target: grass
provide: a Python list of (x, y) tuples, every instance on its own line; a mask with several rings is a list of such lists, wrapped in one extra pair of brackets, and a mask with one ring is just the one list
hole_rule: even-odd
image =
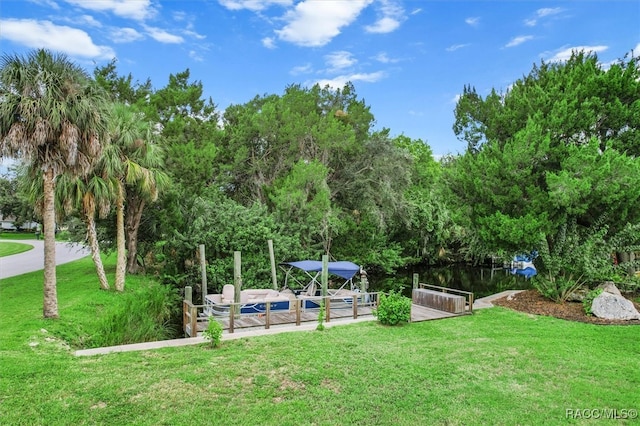
[(29, 244), (10, 242), (0, 242), (0, 257), (8, 256), (28, 251), (34, 248)]
[[(639, 327), (633, 326), (597, 326), (526, 315), (499, 308), (479, 311), (471, 316), (387, 328), (373, 322), (329, 328), (324, 331), (297, 332), (222, 342), (220, 349), (210, 349), (208, 344), (184, 347), (76, 358), (65, 339), (81, 343), (79, 336), (89, 336), (109, 309), (119, 303), (123, 295), (98, 290), (90, 260), (85, 259), (58, 267), (58, 286), (61, 320), (42, 320), (41, 274), (34, 273), (0, 281), (0, 418), (3, 424), (85, 424), (188, 425), (192, 424), (357, 425), (412, 425), (416, 424), (485, 425), (592, 423), (587, 420), (566, 420), (566, 409), (639, 409), (640, 363)], [(128, 276), (128, 292), (135, 292), (145, 280)], [(113, 266), (108, 262), (111, 280)]]
[(36, 239), (36, 234), (33, 232), (22, 232), (12, 231), (10, 232), (0, 232), (0, 239), (7, 240), (31, 240)]

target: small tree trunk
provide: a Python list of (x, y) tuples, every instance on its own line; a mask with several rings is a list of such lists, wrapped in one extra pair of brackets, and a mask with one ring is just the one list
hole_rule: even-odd
[(135, 196), (127, 198), (126, 224), (127, 257), (127, 271), (130, 273), (138, 273), (140, 268), (137, 262), (137, 249), (138, 233), (141, 220), (145, 205), (145, 201), (139, 197)]
[(101, 258), (94, 218), (92, 214), (87, 214), (86, 218), (88, 238), (92, 257), (100, 283), (100, 288), (104, 290), (109, 290), (110, 286), (107, 279)]
[(115, 279), (115, 287), (117, 291), (123, 291), (125, 286), (126, 264), (125, 238), (124, 225), (124, 191), (123, 186), (120, 182), (118, 189), (118, 193), (116, 203), (116, 221), (117, 233), (116, 237), (117, 243), (117, 259)]
[(44, 259), (44, 290), (43, 313), (44, 318), (58, 318), (57, 286), (56, 279), (55, 238), (55, 219), (54, 200), (55, 186), (53, 169), (48, 169), (43, 174), (43, 194), (44, 198), (43, 209)]

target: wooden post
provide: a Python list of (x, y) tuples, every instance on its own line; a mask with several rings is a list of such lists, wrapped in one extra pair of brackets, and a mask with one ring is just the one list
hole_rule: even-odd
[(413, 276), (413, 289), (418, 289), (419, 287), (419, 275), (418, 273), (414, 273)]
[(197, 337), (198, 330), (197, 329), (197, 310), (196, 306), (192, 305), (191, 306), (191, 316), (190, 320), (191, 324), (191, 332), (190, 336), (193, 337)]
[(328, 255), (323, 255), (322, 258), (321, 284), (322, 290), (322, 296), (325, 297), (327, 296), (328, 282)]
[(185, 300), (189, 301), (189, 303), (193, 303), (192, 296), (192, 287), (190, 286), (186, 286), (185, 289)]
[[(241, 252), (235, 250), (234, 255), (234, 304), (238, 304), (238, 308), (241, 299), (240, 295), (242, 286), (241, 273)], [(238, 314), (240, 314), (240, 309), (238, 309)]]
[(357, 319), (358, 315), (358, 296), (354, 295), (353, 298), (353, 318), (356, 319)]
[(265, 325), (265, 329), (269, 329), (270, 327), (270, 315), (271, 311), (270, 307), (271, 303), (268, 301), (266, 301), (266, 310)]
[(205, 252), (205, 247), (204, 243), (199, 245), (200, 265), (201, 270), (202, 292), (202, 304), (205, 305), (205, 297), (208, 293), (207, 284), (206, 263)]
[(325, 307), (325, 322), (330, 322), (330, 297), (329, 299), (328, 297), (324, 299)]
[(183, 302), (183, 331), (185, 335), (186, 336), (187, 336), (187, 332), (188, 316), (189, 303), (185, 299)]
[(229, 333), (234, 333), (234, 325), (235, 309), (235, 305), (233, 304), (231, 304), (229, 308)]
[(301, 306), (302, 300), (296, 299), (295, 305), (296, 307), (296, 313), (295, 311), (296, 317), (296, 326), (300, 326), (301, 320)]
[(270, 258), (271, 268), (271, 272), (273, 288), (274, 290), (278, 290), (277, 275), (275, 260), (275, 257), (273, 245), (273, 240), (269, 239), (271, 240), (268, 240), (268, 245)]

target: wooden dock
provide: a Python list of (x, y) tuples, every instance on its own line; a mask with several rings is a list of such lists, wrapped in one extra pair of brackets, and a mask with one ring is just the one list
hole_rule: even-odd
[(466, 313), (451, 313), (419, 305), (412, 303), (411, 314), (411, 322), (417, 322), (440, 319), (460, 316), (462, 315), (466, 315)]
[[(271, 312), (267, 310), (266, 314), (237, 315), (230, 317), (215, 317), (226, 332), (231, 333), (241, 329), (245, 330), (258, 328), (267, 329), (273, 326), (296, 325), (318, 321), (319, 309), (301, 309), (301, 303), (297, 303), (297, 308), (285, 312), (279, 311)], [(325, 309), (324, 322), (329, 323), (335, 320), (342, 321), (364, 317), (371, 320), (375, 319), (373, 312), (377, 305), (379, 293), (368, 293), (369, 301), (366, 305), (359, 305), (355, 297), (350, 306), (343, 303), (330, 303), (331, 296), (325, 297)], [(467, 293), (467, 301), (463, 307), (463, 311), (448, 312), (439, 306), (426, 306), (416, 303), (412, 303), (410, 321), (417, 322), (448, 318), (471, 314), (473, 310), (473, 294), (465, 292), (458, 293)], [(195, 336), (191, 331), (195, 329), (197, 334), (201, 334), (208, 326), (208, 318), (204, 313), (204, 305), (193, 305), (190, 300), (183, 300), (183, 318), (185, 336)], [(441, 288), (421, 284), (421, 287)], [(419, 301), (424, 304), (427, 299), (423, 299), (413, 301)], [(460, 297), (447, 293), (443, 294), (453, 297)], [(445, 289), (447, 292), (455, 290)]]

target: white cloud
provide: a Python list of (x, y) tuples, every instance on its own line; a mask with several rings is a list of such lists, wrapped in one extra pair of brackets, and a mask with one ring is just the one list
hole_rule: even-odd
[(537, 16), (540, 17), (544, 17), (558, 14), (564, 10), (561, 8), (543, 8), (537, 10)]
[(562, 49), (556, 52), (554, 56), (547, 60), (550, 62), (559, 62), (568, 60), (571, 56), (573, 51), (578, 52), (583, 51), (586, 53), (597, 53), (605, 51), (608, 49), (608, 46), (601, 46), (576, 46)]
[(291, 75), (295, 75), (308, 74), (312, 72), (313, 68), (311, 64), (307, 63), (307, 64), (299, 66), (294, 67), (290, 72)]
[(390, 0), (380, 0), (380, 18), (372, 25), (364, 27), (366, 31), (372, 33), (389, 33), (397, 29), (400, 25), (402, 20), (404, 20), (404, 10), (397, 2)]
[(350, 25), (357, 18), (361, 11), (369, 5), (374, 0), (322, 1), (306, 0), (297, 4), (295, 8), (287, 12), (283, 18), (288, 22), (282, 29), (275, 31), (280, 39), (301, 46), (324, 46), (340, 33), (341, 28)]
[(394, 18), (388, 17), (384, 17), (380, 19), (374, 24), (365, 27), (366, 31), (372, 33), (390, 33), (396, 29), (400, 26), (400, 22)]
[(633, 49), (633, 53), (635, 57), (640, 57), (640, 43), (638, 43)]
[(151, 4), (151, 0), (102, 0), (98, 1), (76, 0), (65, 0), (66, 2), (85, 9), (103, 12), (111, 12), (118, 16), (125, 18), (137, 20), (143, 20), (152, 17), (156, 14), (156, 10)]
[(202, 62), (204, 58), (203, 58), (201, 54), (200, 54), (194, 50), (190, 50), (188, 56), (189, 54), (189, 57), (198, 62)]
[(471, 44), (454, 44), (456, 45), (452, 45), (446, 48), (446, 51), (451, 51), (449, 52), (455, 51), (462, 48), (469, 46)]
[(0, 21), (0, 26), (3, 38), (31, 48), (44, 48), (65, 53), (70, 56), (100, 59), (112, 59), (115, 55), (114, 51), (108, 46), (99, 46), (94, 44), (90, 36), (84, 31), (66, 26), (56, 25), (49, 21), (40, 21), (29, 19), (7, 19)]
[(184, 42), (184, 39), (180, 36), (175, 35), (171, 34), (164, 30), (155, 27), (145, 26), (144, 28), (148, 35), (158, 42), (168, 44), (178, 44)]
[(542, 8), (537, 10), (534, 18), (525, 19), (524, 24), (531, 27), (536, 26), (540, 18), (544, 18), (550, 16), (556, 15), (564, 11), (564, 9), (557, 7), (559, 8)]
[(528, 35), (526, 36), (518, 36), (511, 39), (505, 46), (506, 48), (513, 47), (517, 46), (523, 43), (532, 39), (533, 39), (533, 36)]
[(44, 6), (47, 6), (56, 10), (60, 10), (60, 7), (55, 1), (51, 0), (27, 0), (28, 2)]
[(270, 37), (266, 37), (262, 39), (262, 45), (269, 49), (273, 49), (277, 47), (276, 46), (274, 38)]
[(203, 40), (207, 37), (192, 30), (190, 30), (186, 29), (188, 30), (183, 30), (183, 34), (185, 34), (185, 35), (193, 38), (199, 40)]
[(374, 56), (375, 60), (382, 63), (396, 63), (400, 61), (401, 60), (397, 59), (390, 58), (386, 52), (381, 52)]
[(293, 4), (293, 0), (219, 0), (220, 4), (230, 10), (240, 10), (245, 9), (257, 12), (264, 10), (268, 8), (273, 5), (285, 6), (289, 6)]
[(471, 26), (478, 26), (480, 21), (480, 17), (470, 17), (465, 19), (465, 23)]
[(346, 68), (348, 68), (356, 64), (357, 60), (353, 58), (351, 53), (346, 51), (336, 51), (331, 53), (324, 56), (324, 58), (329, 67), (331, 72), (338, 72)]
[(415, 15), (421, 13), (422, 11), (422, 9), (421, 8), (417, 8), (410, 12), (411, 15)]
[(98, 28), (102, 28), (102, 23), (97, 20), (91, 15), (82, 15), (78, 16), (73, 16), (61, 17), (61, 21), (70, 23), (76, 26), (81, 25)]
[(76, 19), (76, 23), (79, 23), (98, 28), (102, 27), (102, 23), (95, 19), (93, 16), (89, 15), (82, 15)]
[(322, 87), (328, 86), (334, 89), (342, 89), (346, 83), (350, 82), (354, 83), (359, 81), (372, 83), (373, 82), (377, 82), (385, 76), (384, 72), (378, 71), (380, 72), (368, 73), (360, 73), (352, 74), (348, 75), (338, 76), (332, 79), (322, 79), (315, 82)]
[(111, 30), (110, 38), (116, 43), (127, 43), (139, 40), (144, 39), (144, 36), (134, 29), (132, 28), (115, 28)]

